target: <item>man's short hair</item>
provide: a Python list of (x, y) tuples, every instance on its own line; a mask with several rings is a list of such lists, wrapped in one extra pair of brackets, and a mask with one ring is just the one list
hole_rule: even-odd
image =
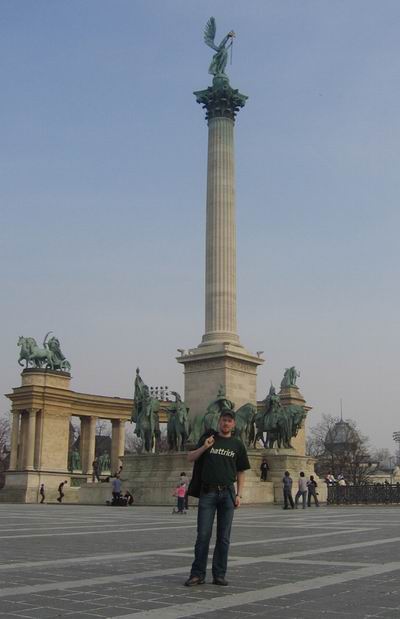
[(235, 411), (231, 409), (227, 408), (225, 408), (221, 410), (220, 417), (221, 418), (225, 416), (230, 416), (234, 421), (235, 419)]

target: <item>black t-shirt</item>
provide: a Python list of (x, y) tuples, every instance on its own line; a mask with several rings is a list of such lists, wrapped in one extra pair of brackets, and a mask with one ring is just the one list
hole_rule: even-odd
[[(244, 471), (251, 468), (247, 455), (246, 449), (242, 441), (236, 437), (225, 438), (218, 435), (214, 435), (215, 439), (214, 445), (205, 452), (203, 456), (202, 481), (205, 484), (232, 485), (236, 480), (238, 471)], [(199, 442), (199, 447), (204, 444), (205, 436)]]

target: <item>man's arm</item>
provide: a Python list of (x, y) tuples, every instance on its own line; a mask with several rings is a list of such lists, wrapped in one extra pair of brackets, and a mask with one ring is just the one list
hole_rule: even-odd
[(205, 439), (205, 440), (203, 445), (197, 449), (189, 452), (187, 457), (189, 462), (193, 462), (197, 460), (203, 453), (213, 445), (215, 441), (214, 436), (210, 436)]
[(237, 474), (237, 491), (235, 499), (235, 506), (238, 507), (240, 506), (240, 500), (244, 486), (245, 478), (245, 471), (238, 471)]

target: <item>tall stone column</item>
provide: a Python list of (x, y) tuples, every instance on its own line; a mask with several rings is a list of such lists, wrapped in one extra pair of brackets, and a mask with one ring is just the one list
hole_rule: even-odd
[(95, 457), (95, 448), (96, 426), (96, 421), (97, 421), (96, 417), (91, 416), (89, 419), (88, 437), (87, 454), (87, 465), (88, 473), (92, 473), (93, 471), (92, 463)]
[(92, 465), (95, 455), (95, 440), (96, 418), (91, 416), (81, 416), (81, 429), (80, 452), (82, 473), (87, 474), (92, 474)]
[(227, 397), (234, 402), (237, 408), (247, 402), (256, 403), (256, 372), (263, 359), (249, 352), (241, 345), (237, 331), (236, 310), (236, 237), (234, 135), (235, 116), (245, 104), (247, 97), (231, 87), (227, 76), (219, 75), (214, 77), (212, 86), (204, 90), (195, 92), (196, 99), (206, 111), (206, 119), (208, 123), (208, 145), (206, 223), (205, 312), (205, 331), (200, 345), (177, 358), (178, 362), (183, 364), (185, 369), (185, 402), (190, 409), (191, 417), (204, 414), (209, 403), (216, 398), (220, 385), (224, 387)]
[(120, 465), (120, 457), (124, 455), (125, 445), (125, 421), (118, 419), (112, 419), (112, 431), (111, 454), (111, 474), (118, 472)]
[(10, 470), (17, 470), (18, 456), (19, 435), (20, 421), (20, 411), (15, 411), (13, 414), (12, 426), (11, 437), (11, 442), (10, 465)]
[(25, 455), (25, 469), (30, 470), (34, 470), (34, 459), (35, 447), (36, 425), (36, 418), (37, 410), (31, 409), (29, 412), (28, 424), (27, 439)]

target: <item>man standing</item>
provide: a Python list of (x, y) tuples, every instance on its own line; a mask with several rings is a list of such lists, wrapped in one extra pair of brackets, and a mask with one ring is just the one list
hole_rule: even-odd
[[(205, 579), (209, 546), (215, 513), (217, 511), (217, 533), (212, 565), (213, 584), (225, 586), (229, 583), (225, 580), (230, 540), (231, 527), (235, 508), (240, 507), (240, 500), (244, 485), (245, 470), (250, 468), (245, 446), (240, 439), (232, 436), (235, 426), (235, 412), (230, 409), (222, 409), (218, 425), (218, 432), (210, 436), (201, 438), (197, 449), (188, 454), (189, 461), (194, 462), (202, 457), (201, 484), (201, 490), (198, 507), (197, 536), (195, 547), (195, 556), (190, 575), (184, 585), (191, 586), (203, 584)], [(235, 491), (235, 481), (237, 486)]]
[(283, 489), (284, 505), (283, 509), (288, 509), (288, 501), (289, 501), (292, 509), (294, 509), (294, 503), (292, 495), (292, 479), (290, 475), (289, 471), (285, 471), (284, 476), (282, 481), (283, 485)]
[(113, 496), (112, 503), (114, 505), (119, 505), (119, 501), (121, 496), (121, 489), (122, 485), (121, 481), (117, 475), (116, 474), (112, 481), (112, 498)]
[(99, 475), (100, 471), (99, 466), (99, 462), (97, 458), (95, 457), (94, 461), (92, 463), (92, 483), (96, 482), (95, 481), (95, 480), (100, 481), (100, 477)]
[(269, 466), (267, 462), (267, 459), (264, 457), (260, 466), (260, 477), (261, 481), (266, 482), (267, 480), (267, 475), (269, 468)]
[(300, 472), (300, 476), (298, 482), (298, 490), (295, 496), (295, 506), (297, 510), (299, 498), (302, 497), (302, 506), (304, 510), (306, 507), (306, 502), (308, 487), (307, 488), (307, 483), (304, 472)]

